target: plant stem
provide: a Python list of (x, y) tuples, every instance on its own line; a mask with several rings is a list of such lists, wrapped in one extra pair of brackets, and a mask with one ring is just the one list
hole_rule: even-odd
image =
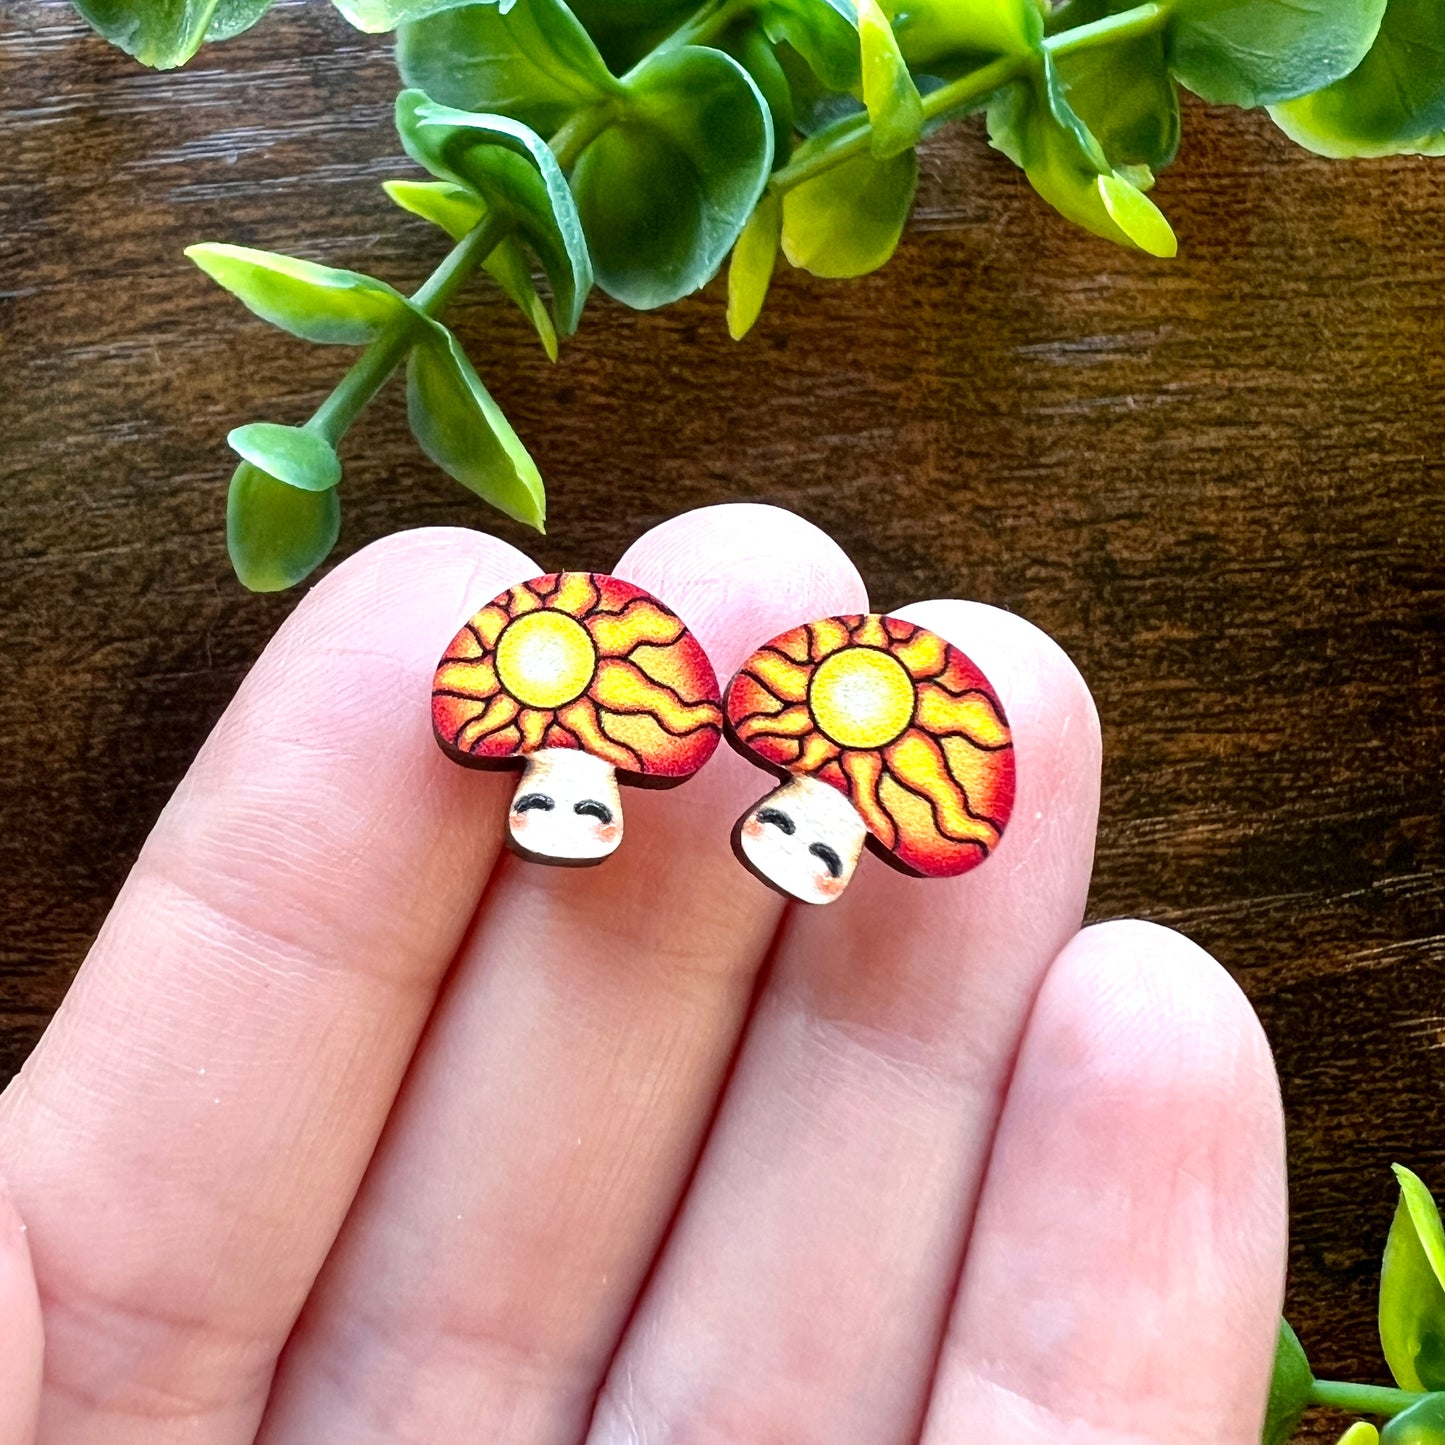
[(562, 171), (569, 171), (584, 150), (616, 118), (618, 106), (612, 99), (604, 99), (574, 112), (552, 136), (548, 143)]
[(1172, 12), (1174, 0), (1157, 0), (1117, 13), (1105, 16), (1093, 22), (1057, 33), (1044, 41), (1044, 47), (1054, 58), (1113, 42), (1121, 38), (1132, 38), (1151, 33), (1163, 27)]
[[(769, 188), (781, 194), (868, 150), (871, 144), (872, 128), (867, 116), (860, 114), (822, 132), (799, 147), (788, 163), (773, 175)], [(925, 123), (980, 99), (1023, 73), (1032, 62), (1033, 56), (1006, 56), (927, 93), (922, 102)]]
[(1358, 1414), (1377, 1416), (1395, 1416), (1424, 1398), (1420, 1393), (1393, 1388), (1315, 1379), (1310, 1389), (1309, 1398), (1311, 1404), (1330, 1406)]
[(707, 45), (724, 33), (739, 17), (757, 8), (758, 0), (711, 0), (650, 51), (641, 64), (661, 54), (686, 45)]
[[(335, 447), (356, 418), (386, 382), (416, 339), (417, 323), (411, 312), (386, 329), (365, 351), (304, 426)], [(454, 246), (430, 277), (410, 298), (415, 308), (427, 316), (436, 316), (502, 239), (509, 223), (504, 218), (488, 214)]]
[[(872, 128), (867, 116), (860, 114), (825, 130), (798, 147), (789, 162), (772, 176), (770, 189), (779, 195), (866, 151), (870, 148)], [(949, 119), (954, 112), (968, 109), (998, 89), (1028, 73), (1039, 61), (1039, 52), (1003, 56), (924, 95), (922, 103), (925, 122)], [(1043, 42), (1043, 51), (1055, 57), (1157, 31), (1167, 21), (1174, 0), (1151, 0), (1147, 3), (1050, 37)]]

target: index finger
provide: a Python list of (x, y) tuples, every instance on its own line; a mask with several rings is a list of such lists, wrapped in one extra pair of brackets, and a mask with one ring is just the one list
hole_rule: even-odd
[(275, 1358), (350, 1203), (443, 974), (473, 912), (501, 843), (504, 780), (454, 768), (431, 742), (426, 702), (437, 651), (471, 604), (537, 572), (535, 565), (506, 543), (468, 531), (432, 530), (393, 537), (344, 564), (303, 602), (263, 654), (158, 822), (70, 993), (32, 1058), (0, 1102), (0, 1166), (24, 1215), (48, 1321), (43, 1429), (72, 1445), (251, 1440), (264, 1403)]

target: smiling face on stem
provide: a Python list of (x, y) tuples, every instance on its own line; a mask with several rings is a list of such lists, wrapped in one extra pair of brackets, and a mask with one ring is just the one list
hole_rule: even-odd
[(855, 869), (867, 835), (864, 823), (846, 797), (828, 784), (809, 777), (795, 777), (766, 797), (740, 821), (737, 837), (738, 846), (749, 869), (765, 882), (803, 902), (830, 903), (844, 891)]
[(577, 749), (553, 748), (531, 753), (509, 810), (508, 821), (511, 844), (526, 856), (559, 863), (583, 865), (599, 862), (616, 850), (624, 834), (621, 802), (613, 768), (605, 761)]

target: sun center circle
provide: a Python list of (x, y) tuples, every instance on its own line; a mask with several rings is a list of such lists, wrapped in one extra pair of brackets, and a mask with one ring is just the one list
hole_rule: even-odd
[(809, 707), (817, 723), (832, 740), (844, 748), (874, 749), (891, 743), (911, 724), (915, 706), (915, 688), (912, 680), (898, 659), (874, 647), (848, 647), (826, 658), (814, 672), (809, 693)]
[(507, 626), (498, 640), (496, 656), (497, 673), (504, 689), (526, 708), (557, 708), (578, 698), (586, 689), (594, 674), (597, 657), (596, 646), (585, 628), (572, 615), (545, 608), (522, 615)]

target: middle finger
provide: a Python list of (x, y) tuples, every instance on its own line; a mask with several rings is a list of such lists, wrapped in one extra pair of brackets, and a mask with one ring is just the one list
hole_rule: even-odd
[[(499, 1439), (514, 1443), (575, 1440), (697, 1152), (782, 905), (738, 867), (729, 850), (729, 827), (751, 797), (753, 770), (722, 748), (699, 777), (672, 796), (635, 791), (627, 799), (627, 845), (609, 865), (579, 872), (504, 860), (417, 1056), (357, 1202), (284, 1358), (261, 1439), (268, 1445)], [(618, 564), (616, 573), (656, 593), (686, 620), (724, 678), (760, 640), (818, 615), (866, 609), (863, 585), (845, 555), (820, 532), (790, 515), (759, 507), (720, 507), (690, 514), (649, 532)]]

